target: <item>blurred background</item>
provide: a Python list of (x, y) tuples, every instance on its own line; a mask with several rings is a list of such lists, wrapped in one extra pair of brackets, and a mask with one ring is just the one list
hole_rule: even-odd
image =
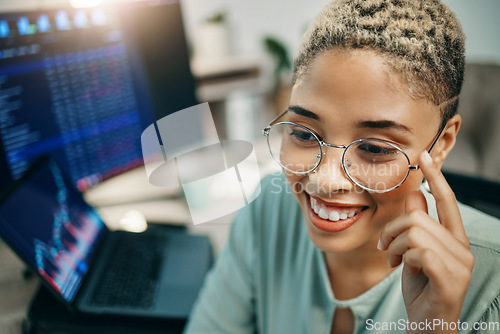
[[(253, 143), (262, 176), (278, 169), (271, 159), (261, 130), (278, 113), (288, 107), (292, 61), (308, 23), (328, 0), (158, 0), (144, 1), (116, 0), (0, 0), (0, 193), (23, 173), (33, 161), (32, 156), (19, 155), (20, 149), (49, 151), (50, 147), (37, 144), (77, 133), (75, 138), (51, 151), (69, 174), (88, 202), (97, 207), (106, 224), (112, 229), (143, 231), (147, 222), (186, 226), (190, 233), (209, 234), (216, 254), (225, 242), (233, 214), (209, 223), (193, 226), (181, 188), (156, 188), (148, 182), (142, 163), (141, 132), (155, 120), (201, 102), (209, 102), (219, 139), (242, 139)], [(445, 0), (461, 21), (467, 37), (466, 48), (467, 61), (465, 77), (459, 108), (463, 121), (456, 145), (444, 167), (460, 200), (499, 217), (500, 143), (500, 0)], [(1, 258), (0, 289), (6, 303), (0, 303), (0, 333), (18, 333), (27, 303), (36, 286), (15, 276), (23, 267), (0, 241)], [(67, 28), (51, 30), (46, 35), (39, 29), (48, 23), (54, 25), (58, 11), (70, 13), (57, 19)], [(90, 17), (96, 22), (76, 21), (78, 7), (86, 12), (80, 19)], [(80, 102), (90, 96), (95, 104), (87, 107)], [(82, 74), (75, 75), (73, 63), (77, 63)], [(111, 18), (105, 25), (99, 25), (104, 16)], [(34, 22), (45, 14), (50, 20)], [(93, 81), (95, 72), (100, 72), (99, 80)], [(39, 66), (25, 68), (26, 63)], [(102, 7), (106, 12), (92, 11)], [(18, 125), (27, 132), (20, 133)], [(90, 134), (87, 129), (98, 129)]]
[[(145, 216), (139, 226), (144, 226), (144, 220), (184, 224), (190, 219), (182, 189), (158, 188), (149, 184), (144, 172), (140, 142), (141, 132), (154, 120), (202, 102), (209, 103), (219, 138), (248, 140), (253, 143), (262, 176), (279, 169), (271, 157), (261, 131), (275, 115), (286, 108), (289, 100), (292, 63), (302, 36), (309, 22), (328, 0), (210, 0), (0, 0), (0, 53), (0, 64), (7, 64), (5, 68), (32, 59), (36, 62), (49, 60), (45, 73), (39, 69), (23, 79), (3, 79), (4, 97), (12, 99), (16, 91), (8, 88), (20, 80), (25, 90), (23, 100), (25, 112), (16, 113), (16, 104), (6, 104), (5, 115), (18, 117), (17, 121), (25, 125), (24, 115), (29, 115), (29, 137), (2, 132), (5, 155), (18, 158), (14, 163), (0, 162), (1, 187), (19, 177), (33, 161), (18, 154), (19, 147), (28, 148), (54, 135), (64, 135), (90, 127), (97, 128), (112, 119), (115, 124), (92, 136), (51, 150), (71, 176), (88, 201), (99, 209), (107, 224), (114, 228), (141, 230), (128, 218), (132, 209)], [(496, 196), (500, 174), (500, 42), (499, 0), (445, 0), (461, 21), (467, 37), (466, 46), (467, 65), (459, 109), (463, 122), (455, 148), (445, 163), (444, 170), (460, 177), (454, 185), (454, 190), (471, 196), (458, 198), (471, 206), (478, 196), (491, 202)], [(87, 110), (82, 105), (82, 88), (93, 87), (94, 106)], [(71, 65), (77, 52), (91, 58), (76, 60), (90, 75), (76, 75)], [(57, 124), (42, 125), (30, 105), (35, 105)], [(214, 234), (216, 252), (225, 239), (227, 230)], [(46, 14), (52, 27), (49, 33), (42, 32), (43, 22), (36, 20)], [(101, 82), (89, 81), (96, 66), (100, 66)], [(231, 220), (229, 216), (214, 223), (227, 226)], [(210, 224), (191, 228), (203, 234)], [(130, 79), (114, 82), (117, 73)], [(19, 25), (24, 12), (28, 13), (23, 26)], [(122, 67), (113, 69), (118, 58)], [(498, 212), (498, 199), (492, 211)], [(86, 116), (90, 111), (95, 111), (98, 115)], [(98, 53), (104, 48), (109, 54)], [(16, 128), (7, 122), (3, 126)], [(14, 142), (10, 136), (20, 137)], [(111, 107), (121, 105), (118, 111)], [(488, 188), (482, 188), (484, 179)], [(136, 98), (130, 99), (132, 90)]]
[[(301, 36), (308, 23), (327, 1), (323, 0), (298, 1), (280, 0), (210, 0), (180, 0), (182, 16), (192, 72), (195, 79), (197, 97), (200, 102), (210, 101), (219, 132), (223, 138), (256, 139), (260, 129), (275, 112), (284, 108), (288, 100), (291, 62), (298, 49)], [(456, 147), (446, 164), (445, 168), (451, 171), (500, 181), (500, 155), (497, 150), (500, 145), (500, 46), (500, 23), (497, 17), (500, 12), (500, 2), (496, 0), (445, 0), (461, 21), (467, 36), (467, 63), (466, 78), (459, 111), (464, 121)], [(0, 0), (0, 12), (7, 12), (59, 8), (70, 4), (77, 7), (86, 7), (94, 5), (109, 5), (135, 1), (123, 0)]]

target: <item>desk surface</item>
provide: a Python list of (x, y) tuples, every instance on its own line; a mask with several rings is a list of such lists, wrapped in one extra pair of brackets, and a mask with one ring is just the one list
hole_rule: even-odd
[(7, 246), (4, 242), (0, 240), (0, 333), (5, 334), (22, 334), (22, 321), (26, 314), (27, 307), (39, 284), (38, 278), (31, 276), (26, 279), (23, 276), (24, 266), (18, 258)]

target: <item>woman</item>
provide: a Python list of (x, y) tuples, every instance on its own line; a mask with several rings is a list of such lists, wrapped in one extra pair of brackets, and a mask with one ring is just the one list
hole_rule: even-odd
[[(264, 129), (273, 156), (282, 166), (285, 173), (264, 178), (260, 197), (237, 215), (229, 239), (206, 283), (187, 327), (187, 333), (396, 333), (486, 332), (484, 322), (499, 322), (499, 247), (500, 221), (458, 203), (439, 169), (454, 145), (462, 119), (456, 112), (464, 71), (464, 36), (455, 15), (439, 1), (387, 0), (337, 0), (328, 4), (308, 28), (295, 62), (293, 87), (289, 108)], [(432, 195), (419, 187), (425, 177)]]

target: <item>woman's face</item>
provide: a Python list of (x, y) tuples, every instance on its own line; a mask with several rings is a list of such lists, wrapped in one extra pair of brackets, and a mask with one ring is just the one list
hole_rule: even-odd
[[(411, 99), (396, 75), (390, 73), (382, 58), (372, 51), (326, 51), (316, 57), (309, 70), (293, 87), (290, 103), (291, 109), (283, 116), (283, 120), (300, 124), (314, 131), (327, 143), (335, 145), (347, 145), (358, 139), (365, 138), (381, 139), (395, 144), (407, 154), (412, 165), (418, 165), (417, 158), (420, 152), (429, 148), (437, 134), (440, 122), (439, 108), (426, 101)], [(343, 149), (328, 147), (317, 172), (301, 175), (285, 173), (293, 191), (303, 211), (308, 231), (313, 242), (318, 248), (326, 252), (345, 252), (360, 249), (375, 249), (382, 227), (392, 219), (404, 213), (405, 199), (408, 193), (419, 188), (423, 177), (420, 171), (411, 171), (405, 182), (398, 188), (389, 192), (380, 194), (367, 192), (351, 182), (343, 170), (341, 160)], [(340, 217), (353, 216), (336, 221), (320, 218), (319, 214), (324, 216), (336, 210)]]

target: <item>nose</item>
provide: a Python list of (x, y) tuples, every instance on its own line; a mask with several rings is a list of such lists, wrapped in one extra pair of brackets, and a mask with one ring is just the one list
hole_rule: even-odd
[(342, 158), (344, 151), (344, 147), (331, 147), (323, 146), (323, 156), (320, 164), (313, 173), (310, 174), (310, 180), (315, 183), (322, 192), (342, 192), (353, 191), (354, 185), (347, 176), (342, 165)]

